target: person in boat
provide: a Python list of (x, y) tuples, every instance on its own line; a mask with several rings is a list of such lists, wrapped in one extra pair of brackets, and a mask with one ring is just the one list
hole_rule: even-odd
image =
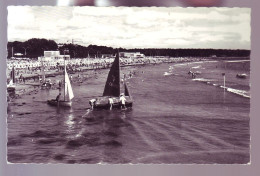
[(91, 109), (94, 109), (94, 105), (96, 101), (96, 99), (91, 99), (89, 102), (89, 103), (91, 107)]
[(56, 98), (56, 101), (59, 102), (61, 94), (60, 92)]
[(110, 110), (112, 110), (113, 104), (113, 98), (111, 97), (109, 97), (108, 101), (110, 106)]
[(126, 108), (125, 103), (126, 99), (123, 93), (120, 95), (120, 100), (121, 108), (121, 110), (123, 106), (125, 110)]

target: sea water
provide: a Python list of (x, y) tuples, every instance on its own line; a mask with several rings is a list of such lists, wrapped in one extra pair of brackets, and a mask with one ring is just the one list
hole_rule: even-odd
[[(250, 119), (249, 115), (250, 109), (250, 61), (231, 62), (227, 61), (212, 61), (205, 62), (151, 65), (135, 67), (125, 67), (121, 69), (121, 74), (134, 73), (132, 78), (127, 79), (127, 83), (134, 102), (132, 109), (122, 110), (107, 110), (91, 111), (88, 102), (90, 98), (102, 95), (109, 69), (96, 71), (96, 76), (88, 79), (81, 83), (76, 81), (72, 83), (74, 93), (73, 106), (69, 109), (58, 108), (47, 105), (47, 99), (55, 98), (59, 90), (37, 90), (32, 93), (21, 96), (21, 98), (12, 100), (7, 118), (7, 140), (7, 160), (11, 163), (79, 163), (84, 164), (99, 163), (185, 163), (210, 164), (214, 163), (225, 164), (232, 164), (236, 163), (245, 164), (250, 163)], [(245, 79), (235, 78), (237, 73), (245, 73), (249, 76)], [(194, 79), (190, 76), (189, 71), (198, 73)], [(224, 87), (224, 77), (222, 73), (225, 73), (225, 90)], [(53, 80), (63, 78), (58, 76)]]

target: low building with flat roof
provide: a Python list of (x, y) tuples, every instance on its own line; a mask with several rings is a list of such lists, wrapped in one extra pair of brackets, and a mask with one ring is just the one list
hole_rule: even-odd
[(60, 51), (44, 51), (44, 56), (40, 57), (38, 57), (38, 61), (41, 61), (46, 62), (63, 60), (66, 59), (64, 60), (68, 60), (70, 59), (70, 55), (60, 55)]
[(145, 55), (139, 52), (120, 52), (119, 55), (120, 57), (131, 58), (144, 58), (145, 56)]

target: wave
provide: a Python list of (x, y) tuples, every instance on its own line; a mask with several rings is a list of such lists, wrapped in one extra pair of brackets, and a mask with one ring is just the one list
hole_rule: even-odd
[(233, 61), (225, 61), (228, 62), (250, 62), (250, 60), (235, 60)]
[(202, 61), (188, 62), (173, 64), (175, 65), (169, 67), (174, 67), (186, 65), (193, 64), (198, 64), (207, 63), (211, 63), (220, 62), (218, 61), (212, 60), (214, 61)]
[(208, 82), (213, 81), (217, 81), (213, 79), (199, 78), (195, 78), (191, 80), (196, 81), (198, 81), (207, 83)]
[(213, 86), (222, 88), (228, 91), (229, 92), (242, 96), (247, 98), (251, 98), (251, 96), (250, 96), (248, 91), (244, 90), (234, 89), (235, 88), (226, 87), (219, 85), (215, 83), (212, 83), (212, 81), (217, 81), (213, 79), (197, 78), (196, 78), (191, 80), (196, 81), (197, 81), (205, 83), (210, 85), (214, 85)]
[[(229, 92), (242, 96), (247, 98), (251, 98), (250, 95), (247, 95), (250, 93), (244, 90), (242, 90), (231, 88), (226, 87), (226, 90)], [(224, 88), (222, 85), (221, 88)]]
[(180, 74), (177, 74), (169, 72), (166, 72), (162, 75), (166, 76), (175, 75), (173, 76), (178, 76)]
[(193, 69), (197, 69), (201, 67), (201, 65), (192, 67)]
[(172, 75), (172, 73), (166, 72), (165, 71), (164, 76)]

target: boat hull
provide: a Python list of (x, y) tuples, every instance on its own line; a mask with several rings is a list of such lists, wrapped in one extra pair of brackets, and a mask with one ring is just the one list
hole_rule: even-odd
[(52, 85), (49, 83), (43, 83), (41, 86), (42, 89), (50, 89)]
[(57, 101), (53, 99), (51, 100), (47, 100), (47, 103), (52, 106), (63, 107), (71, 107), (72, 106), (72, 102), (70, 101), (61, 101), (57, 102)]
[(245, 74), (237, 74), (236, 76), (237, 78), (246, 79), (247, 75)]
[[(98, 97), (96, 101), (93, 106), (94, 109), (110, 109), (111, 104), (110, 106), (108, 99), (110, 98), (108, 97)], [(122, 105), (120, 101), (119, 97), (112, 97), (113, 99), (112, 109), (114, 108), (119, 109), (123, 106)], [(132, 107), (133, 103), (132, 99), (130, 97), (126, 96), (125, 99), (126, 97), (125, 107), (128, 108)], [(90, 104), (91, 106), (91, 101)]]
[(15, 92), (15, 87), (7, 87), (7, 92)]

